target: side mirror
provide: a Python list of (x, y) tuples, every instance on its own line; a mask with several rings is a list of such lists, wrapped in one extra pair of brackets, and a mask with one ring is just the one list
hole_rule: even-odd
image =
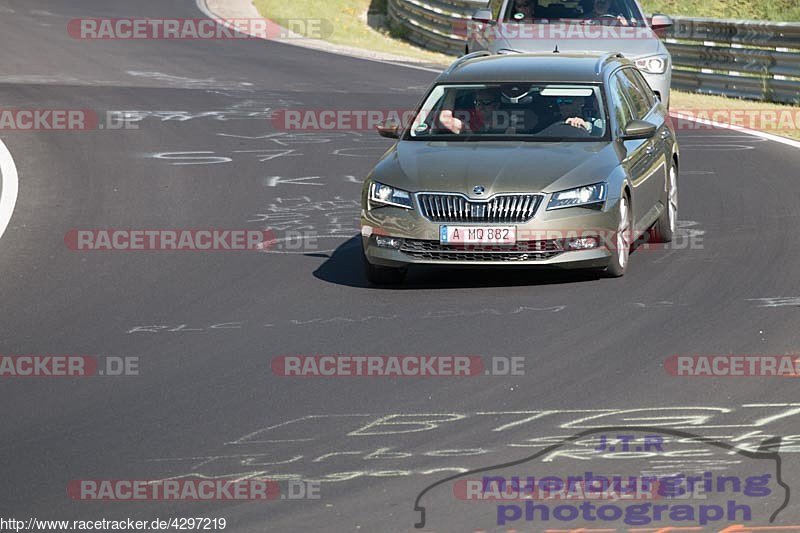
[(651, 19), (650, 27), (654, 30), (663, 30), (668, 28), (673, 25), (673, 20), (669, 16), (660, 14), (654, 14)]
[(653, 137), (657, 131), (657, 126), (646, 121), (640, 120), (632, 120), (625, 128), (622, 135), (622, 140), (630, 140), (647, 139)]
[(399, 132), (400, 126), (394, 119), (388, 119), (381, 123), (376, 126), (376, 128), (380, 136), (388, 138), (392, 138), (396, 139), (399, 138)]
[(473, 21), (486, 24), (495, 24), (496, 22), (493, 17), (492, 11), (490, 9), (483, 8), (476, 10), (472, 17)]

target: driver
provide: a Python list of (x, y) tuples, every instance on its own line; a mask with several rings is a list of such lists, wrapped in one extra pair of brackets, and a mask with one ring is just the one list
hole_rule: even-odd
[(571, 126), (584, 129), (588, 134), (593, 134), (598, 130), (602, 131), (603, 127), (602, 119), (590, 117), (586, 117), (581, 102), (578, 98), (566, 98), (562, 97), (557, 99), (557, 104), (561, 115), (565, 123)]
[(584, 16), (587, 21), (598, 21), (601, 19), (610, 19), (618, 21), (622, 26), (629, 26), (628, 20), (617, 11), (616, 13), (611, 13), (611, 6), (612, 0), (586, 0), (582, 3), (584, 10)]

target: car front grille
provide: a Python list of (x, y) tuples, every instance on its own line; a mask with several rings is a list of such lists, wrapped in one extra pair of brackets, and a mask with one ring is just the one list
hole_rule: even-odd
[(534, 261), (548, 259), (562, 253), (563, 249), (558, 241), (553, 240), (533, 241), (520, 241), (513, 245), (444, 245), (436, 241), (405, 239), (400, 249), (404, 253), (418, 259), (461, 261), (494, 261), (498, 262), (517, 261)]
[(452, 194), (428, 193), (419, 193), (417, 197), (422, 215), (433, 222), (451, 223), (456, 222), (479, 223), (525, 223), (533, 218), (544, 196), (537, 194), (521, 194), (499, 195), (487, 200), (470, 200), (463, 196)]

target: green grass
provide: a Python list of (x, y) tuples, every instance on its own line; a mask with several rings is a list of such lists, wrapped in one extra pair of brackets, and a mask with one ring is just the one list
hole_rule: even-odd
[[(324, 40), (337, 44), (355, 47), (372, 51), (396, 54), (437, 63), (448, 64), (455, 58), (446, 55), (424, 50), (400, 40), (394, 39), (388, 30), (378, 31), (367, 25), (367, 14), (370, 7), (370, 0), (294, 0), (290, 2), (283, 0), (254, 0), (254, 4), (264, 17), (275, 20), (317, 19), (323, 21)], [(374, 0), (372, 7), (375, 12), (386, 13), (385, 0)], [(302, 34), (302, 31), (294, 30)]]
[(789, 22), (800, 21), (800, 0), (641, 0), (642, 8), (648, 13), (661, 13), (670, 15), (700, 17), (739, 19), (754, 19)]

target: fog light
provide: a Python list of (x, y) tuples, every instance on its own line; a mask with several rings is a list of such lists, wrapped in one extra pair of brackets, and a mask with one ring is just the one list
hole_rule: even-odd
[(566, 248), (569, 250), (583, 250), (590, 249), (598, 247), (598, 241), (597, 237), (583, 237), (581, 238), (577, 238), (569, 239), (566, 243)]
[(402, 240), (397, 238), (382, 236), (376, 236), (376, 243), (378, 247), (385, 248), (399, 249), (402, 243)]

